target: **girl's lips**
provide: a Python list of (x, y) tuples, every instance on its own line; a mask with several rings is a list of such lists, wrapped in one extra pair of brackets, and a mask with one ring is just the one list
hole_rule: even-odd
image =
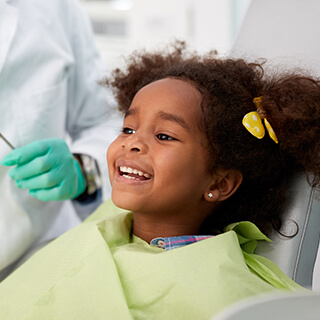
[(117, 169), (119, 169), (121, 175), (127, 175), (131, 177), (133, 177), (149, 179), (151, 178), (151, 175), (142, 171), (131, 167), (121, 166)]
[(152, 179), (152, 175), (141, 168), (132, 163), (126, 162), (120, 162), (116, 164), (117, 172), (117, 181), (126, 183), (130, 183), (130, 184), (139, 182), (139, 183), (148, 181)]

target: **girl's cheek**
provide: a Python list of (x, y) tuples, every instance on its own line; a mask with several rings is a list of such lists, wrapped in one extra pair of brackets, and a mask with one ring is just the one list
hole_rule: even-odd
[(107, 161), (107, 163), (109, 171), (109, 175), (111, 174), (114, 164), (114, 149), (113, 142), (109, 147), (107, 151), (106, 157)]
[(120, 144), (119, 141), (119, 137), (115, 139), (109, 146), (107, 150), (107, 161), (110, 162), (108, 161), (112, 160), (113, 156), (115, 152), (115, 151)]

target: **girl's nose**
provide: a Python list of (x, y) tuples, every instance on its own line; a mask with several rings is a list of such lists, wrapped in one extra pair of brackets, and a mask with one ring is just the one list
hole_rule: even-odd
[(137, 133), (135, 133), (131, 135), (124, 140), (123, 143), (122, 147), (126, 149), (128, 151), (145, 153), (147, 149), (147, 147), (146, 143), (142, 140), (140, 136), (137, 135)]

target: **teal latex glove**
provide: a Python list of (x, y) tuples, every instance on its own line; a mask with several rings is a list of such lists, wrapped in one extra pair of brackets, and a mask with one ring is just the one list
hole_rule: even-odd
[(73, 156), (65, 142), (61, 139), (46, 139), (33, 142), (25, 146), (15, 149), (0, 162), (5, 166), (16, 166), (9, 171), (9, 175), (15, 182), (18, 188), (29, 189), (29, 194), (43, 201), (74, 199), (84, 192), (86, 187), (86, 182), (78, 162)]

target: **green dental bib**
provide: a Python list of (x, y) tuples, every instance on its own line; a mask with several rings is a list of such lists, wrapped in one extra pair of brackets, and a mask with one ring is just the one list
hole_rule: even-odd
[(13, 320), (64, 320), (137, 319), (141, 320), (162, 319), (209, 319), (220, 310), (233, 303), (246, 297), (280, 289), (295, 291), (303, 289), (288, 278), (273, 263), (266, 259), (253, 254), (257, 240), (267, 239), (252, 223), (244, 222), (229, 226), (225, 233), (184, 247), (165, 252), (159, 248), (151, 247), (148, 243), (131, 235), (132, 223), (132, 213), (116, 208), (111, 201), (107, 201), (86, 221), (57, 239), (37, 253), (20, 268), (0, 284), (0, 319)]

